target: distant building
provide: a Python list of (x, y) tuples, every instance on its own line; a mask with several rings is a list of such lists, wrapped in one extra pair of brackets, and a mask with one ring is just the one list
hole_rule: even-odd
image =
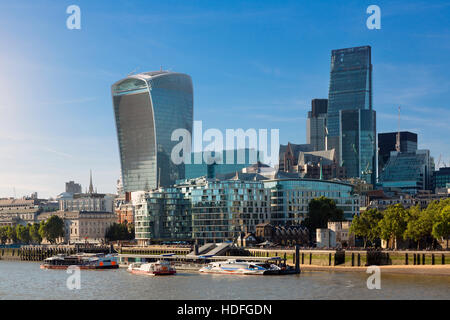
[(290, 246), (297, 245), (309, 245), (309, 234), (308, 229), (303, 227), (299, 225), (285, 226), (274, 226), (269, 223), (263, 223), (256, 226), (256, 231), (255, 235), (258, 242), (263, 242), (267, 241), (272, 243), (276, 245)]
[[(256, 163), (261, 159), (261, 153), (257, 150), (246, 148), (247, 149), (231, 150), (224, 150), (217, 154), (213, 152), (211, 156), (203, 153), (204, 152), (193, 152), (191, 155), (191, 164), (185, 164), (186, 172), (185, 176), (187, 180), (205, 176), (209, 178), (213, 178), (217, 175), (230, 173), (239, 171)], [(232, 158), (228, 158), (230, 155), (230, 151)], [(194, 163), (198, 161), (202, 163)]]
[(104, 212), (98, 211), (94, 212), (84, 211), (58, 211), (54, 212), (43, 213), (38, 217), (39, 222), (47, 220), (54, 214), (64, 220), (65, 228), (65, 242), (75, 243), (76, 242), (88, 242), (103, 243), (105, 240), (106, 229), (116, 221), (116, 217), (114, 213), (110, 212)]
[(316, 230), (316, 246), (319, 248), (332, 248), (336, 247), (336, 234), (333, 230), (326, 228), (319, 228), (317, 229)]
[(36, 223), (37, 217), (41, 211), (37, 200), (33, 199), (0, 199), (0, 225), (9, 225), (11, 226), (19, 224), (26, 225)]
[(176, 180), (185, 179), (185, 168), (184, 164), (175, 165), (171, 160), (172, 148), (180, 142), (172, 140), (172, 133), (178, 129), (185, 129), (192, 137), (193, 117), (193, 89), (191, 77), (185, 74), (166, 71), (156, 71), (131, 75), (113, 84), (111, 88), (120, 154), (122, 180), (124, 192), (129, 192), (154, 189), (160, 186), (166, 187), (174, 184)]
[(434, 171), (433, 184), (433, 190), (442, 189), (446, 189), (448, 184), (450, 184), (450, 167), (442, 167), (438, 169), (440, 170)]
[(74, 194), (78, 193), (82, 193), (82, 189), (81, 184), (75, 183), (74, 181), (70, 181), (65, 183), (65, 192), (68, 193)]
[(342, 247), (354, 247), (355, 245), (355, 236), (352, 234), (350, 232), (351, 221), (340, 221), (336, 222), (328, 222), (328, 229), (332, 230), (334, 232), (335, 236), (336, 245)]
[(379, 178), (379, 185), (386, 191), (400, 191), (405, 193), (414, 194), (418, 193), (421, 190), (432, 190), (433, 186), (432, 181), (434, 169), (434, 161), (430, 154), (430, 150), (417, 150), (414, 152), (400, 152), (392, 151), (389, 160)]
[[(396, 151), (396, 147), (397, 139), (398, 132), (390, 132), (386, 133), (378, 133), (378, 175), (380, 175), (388, 161), (392, 151)], [(406, 131), (402, 131), (400, 134), (400, 152), (414, 152), (417, 150), (418, 142), (418, 137), (416, 133)]]
[(311, 104), (312, 109), (308, 113), (307, 123), (306, 128), (306, 142), (311, 145), (314, 151), (325, 150), (326, 148), (326, 120), (328, 103), (328, 99), (313, 99)]
[(114, 200), (114, 210), (116, 214), (117, 218), (117, 223), (122, 224), (129, 224), (134, 225), (134, 220), (135, 208), (131, 201), (131, 193), (127, 192), (124, 196), (119, 197)]
[(301, 152), (309, 152), (314, 151), (312, 146), (309, 144), (293, 144), (289, 142), (287, 145), (280, 145), (279, 152), (279, 161), (278, 170), (286, 172), (295, 172), (298, 161), (300, 151)]

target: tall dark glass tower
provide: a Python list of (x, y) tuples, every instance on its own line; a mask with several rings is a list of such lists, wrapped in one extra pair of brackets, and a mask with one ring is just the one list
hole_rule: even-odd
[(192, 136), (193, 116), (193, 89), (191, 77), (185, 74), (163, 71), (158, 71), (132, 75), (113, 84), (111, 89), (116, 123), (121, 163), (123, 187), (125, 192), (154, 189), (158, 186), (169, 186), (174, 184), (177, 179), (183, 179), (185, 175), (185, 164), (176, 165), (171, 162), (171, 151), (178, 141), (171, 141), (172, 131), (181, 128), (188, 130)]
[(346, 167), (348, 177), (359, 177), (370, 183), (375, 183), (376, 171), (376, 116), (372, 108), (372, 79), (371, 46), (366, 46), (332, 50), (329, 92), (327, 116), (327, 150), (336, 149), (337, 157), (341, 165)]

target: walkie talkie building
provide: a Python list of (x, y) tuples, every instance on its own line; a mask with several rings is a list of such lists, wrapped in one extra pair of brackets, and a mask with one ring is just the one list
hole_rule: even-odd
[(157, 71), (131, 75), (113, 84), (111, 88), (120, 154), (123, 186), (125, 192), (154, 189), (159, 186), (167, 187), (174, 184), (176, 180), (185, 178), (185, 164), (175, 165), (171, 160), (171, 151), (178, 141), (171, 141), (172, 131), (181, 128), (188, 130), (192, 136), (193, 116), (193, 89), (191, 77), (185, 74), (163, 71)]

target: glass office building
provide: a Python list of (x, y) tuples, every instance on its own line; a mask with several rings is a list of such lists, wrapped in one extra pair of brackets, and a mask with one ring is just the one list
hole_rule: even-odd
[[(217, 155), (213, 153), (210, 157), (214, 157), (214, 161), (206, 156), (206, 161), (203, 152), (193, 152), (191, 155), (191, 164), (185, 164), (186, 171), (185, 175), (186, 179), (192, 179), (204, 176), (210, 178), (215, 178), (217, 174), (226, 174), (242, 170), (260, 161), (262, 152), (253, 149), (245, 148), (247, 149), (231, 150), (234, 154), (233, 161), (227, 161), (227, 156), (228, 150), (224, 150)], [(193, 163), (195, 159), (201, 159), (202, 163), (197, 164)], [(240, 161), (238, 156), (240, 153), (243, 161)]]
[(191, 77), (185, 74), (161, 71), (132, 75), (112, 85), (112, 94), (121, 162), (123, 187), (125, 192), (154, 189), (160, 186), (169, 186), (174, 184), (177, 179), (182, 179), (186, 176), (184, 164), (174, 165), (171, 160), (171, 150), (179, 141), (171, 141), (171, 135), (174, 130), (181, 128), (188, 130), (192, 136), (193, 116), (193, 89)]
[(358, 177), (371, 184), (374, 184), (376, 180), (376, 113), (372, 110), (355, 109), (353, 110), (342, 110), (339, 112), (340, 126), (340, 142), (341, 148), (340, 153), (341, 165), (346, 168), (347, 177)]
[(307, 216), (309, 203), (312, 199), (324, 196), (334, 200), (338, 208), (343, 209), (345, 220), (352, 220), (354, 215), (359, 215), (359, 196), (353, 193), (353, 185), (341, 182), (310, 179), (278, 179), (274, 180), (263, 180), (264, 187), (271, 190), (271, 217), (270, 222), (275, 225), (299, 225)]
[[(361, 177), (369, 183), (374, 183), (376, 174), (375, 161), (373, 160), (372, 147), (376, 154), (376, 143), (375, 114), (372, 110), (372, 79), (371, 46), (366, 46), (334, 50), (332, 52), (327, 117), (327, 150), (336, 149), (339, 163), (346, 168), (348, 177)], [(370, 178), (363, 172), (371, 172)], [(362, 112), (346, 110), (368, 110)], [(358, 132), (354, 130), (362, 130), (367, 132)], [(347, 136), (343, 137), (344, 132), (347, 132)]]
[(416, 194), (420, 190), (432, 190), (433, 186), (434, 161), (430, 154), (430, 150), (417, 150), (414, 152), (399, 152), (395, 151), (391, 152), (388, 162), (385, 167), (379, 178), (381, 187), (387, 191), (399, 191), (411, 194)]
[[(386, 133), (378, 133), (378, 174), (380, 175), (388, 161), (392, 151), (396, 151), (396, 145), (398, 132), (390, 132)], [(400, 134), (400, 152), (416, 152), (418, 145), (418, 138), (417, 134), (410, 132), (406, 131), (402, 131)]]
[(450, 167), (442, 167), (438, 170), (434, 172), (433, 186), (433, 190), (444, 188), (448, 188), (447, 187), (450, 183)]
[(326, 130), (326, 121), (327, 115), (328, 99), (313, 99), (311, 103), (311, 110), (308, 114), (306, 129), (306, 143), (312, 145), (313, 151), (326, 150), (326, 144), (325, 140)]

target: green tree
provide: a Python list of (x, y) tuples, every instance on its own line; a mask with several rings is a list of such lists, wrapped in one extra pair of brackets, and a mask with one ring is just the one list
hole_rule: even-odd
[(380, 235), (379, 222), (384, 216), (376, 209), (370, 209), (361, 213), (359, 216), (355, 216), (350, 227), (349, 231), (355, 235), (363, 238), (364, 242), (364, 249), (367, 245), (367, 240), (372, 242), (377, 239)]
[(40, 234), (39, 235), (39, 230), (40, 224), (36, 223), (32, 224), (29, 229), (29, 234), (32, 242), (39, 244), (42, 242), (42, 238)]
[(29, 226), (17, 225), (16, 230), (16, 234), (17, 240), (23, 243), (28, 244), (31, 240), (31, 238), (29, 232)]
[(40, 227), (39, 228), (39, 234), (43, 239), (47, 239), (50, 243), (54, 244), (58, 238), (63, 237), (64, 237), (65, 232), (64, 221), (59, 217), (55, 215), (53, 215), (46, 221), (41, 223)]
[(1, 244), (5, 244), (7, 242), (8, 238), (8, 230), (6, 226), (2, 226), (4, 227), (0, 227), (0, 242)]
[(17, 238), (16, 227), (8, 226), (7, 227), (6, 231), (8, 239), (13, 243), (15, 243), (17, 242)]
[(444, 207), (441, 211), (435, 218), (435, 219), (432, 230), (432, 235), (437, 239), (447, 240), (446, 241), (446, 245), (448, 249), (448, 243), (450, 235), (450, 204)]
[(380, 235), (381, 239), (388, 241), (393, 241), (395, 245), (395, 249), (397, 249), (397, 239), (403, 236), (407, 226), (408, 213), (400, 203), (396, 205), (390, 206), (383, 212), (383, 217), (378, 223), (380, 230)]
[(335, 202), (331, 199), (322, 196), (322, 197), (311, 200), (308, 206), (308, 215), (303, 222), (303, 225), (309, 229), (311, 237), (314, 234), (317, 228), (327, 228), (329, 221), (342, 221), (344, 218), (343, 210), (337, 207)]
[(105, 235), (106, 240), (110, 241), (125, 240), (129, 240), (134, 239), (134, 227), (131, 232), (130, 230), (129, 232), (128, 228), (126, 224), (121, 224), (113, 223), (113, 224), (109, 226), (106, 230)]

